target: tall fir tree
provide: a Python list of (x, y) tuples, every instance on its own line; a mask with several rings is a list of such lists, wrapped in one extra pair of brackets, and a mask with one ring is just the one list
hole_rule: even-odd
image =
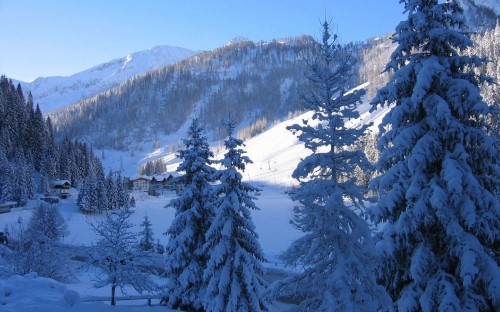
[(118, 208), (123, 208), (127, 209), (129, 208), (130, 200), (128, 192), (125, 190), (123, 180), (120, 173), (117, 177), (116, 179), (117, 199)]
[(141, 224), (142, 230), (140, 234), (139, 248), (144, 251), (150, 251), (154, 250), (155, 245), (154, 236), (153, 238), (152, 224), (147, 215), (145, 215), (142, 223)]
[(77, 200), (77, 204), (80, 209), (83, 213), (92, 213), (97, 211), (98, 201), (97, 182), (94, 174), (91, 170), (86, 178), (85, 178), (80, 190)]
[(108, 199), (108, 209), (117, 209), (118, 207), (118, 191), (116, 183), (116, 179), (110, 170), (106, 179), (106, 191)]
[(177, 180), (183, 187), (176, 198), (170, 202), (169, 206), (175, 208), (176, 212), (174, 220), (166, 233), (170, 238), (166, 248), (167, 261), (165, 270), (169, 280), (166, 291), (168, 305), (173, 308), (182, 308), (190, 310), (201, 310), (203, 306), (203, 300), (205, 289), (203, 282), (203, 272), (208, 260), (203, 248), (206, 234), (214, 213), (214, 194), (211, 184), (215, 170), (210, 166), (212, 162), (210, 158), (213, 156), (199, 120), (194, 118), (188, 130), (188, 138), (184, 140), (185, 149), (178, 151), (178, 157), (183, 160), (176, 170), (182, 175)]
[(300, 182), (299, 187), (290, 196), (296, 203), (292, 224), (305, 234), (292, 243), (282, 256), (286, 266), (305, 268), (299, 274), (274, 285), (281, 294), (302, 299), (296, 310), (303, 311), (375, 311), (389, 307), (390, 299), (382, 286), (376, 284), (375, 267), (375, 250), (373, 246), (372, 234), (368, 224), (362, 216), (365, 215), (364, 198), (361, 187), (357, 185), (355, 171), (357, 167), (367, 169), (371, 166), (362, 150), (346, 149), (360, 140), (368, 124), (355, 129), (347, 126), (346, 121), (360, 117), (356, 108), (366, 90), (360, 89), (347, 93), (349, 80), (353, 74), (354, 65), (351, 53), (339, 44), (336, 35), (331, 38), (328, 21), (323, 23), (323, 34), (322, 43), (318, 44), (319, 56), (310, 62), (306, 75), (309, 81), (309, 85), (302, 99), (304, 108), (313, 112), (312, 120), (304, 120), (302, 125), (296, 124), (289, 127), (312, 153), (302, 160), (291, 175)]
[(381, 250), (384, 262), (380, 267), (380, 277), (395, 301), (399, 311), (500, 311), (500, 277), (498, 249), (500, 245), (499, 164), (498, 138), (488, 136), (485, 116), (491, 111), (480, 96), (478, 86), (482, 78), (474, 73), (473, 68), (482, 64), (482, 60), (476, 56), (463, 56), (461, 51), (472, 45), (465, 28), (461, 9), (456, 1), (420, 0), (403, 0), (407, 19), (398, 25), (393, 38), (398, 45), (385, 69), (395, 71), (389, 83), (378, 92), (373, 105), (393, 106), (380, 125), (381, 135), (379, 149), (382, 153), (378, 163), (381, 174), (374, 182), (380, 195), (377, 206), (372, 210), (375, 223), (386, 223), (382, 231)]
[(97, 203), (97, 212), (101, 213), (109, 208), (109, 202), (108, 195), (106, 187), (106, 179), (104, 174), (104, 170), (101, 163), (98, 158), (91, 154), (92, 163), (93, 163), (90, 170), (94, 170), (96, 179), (97, 197), (98, 198)]
[(243, 144), (241, 140), (233, 137), (235, 122), (229, 121), (227, 125), (228, 137), (225, 141), (226, 154), (220, 162), (223, 168), (216, 173), (216, 179), (221, 182), (216, 186), (217, 202), (217, 207), (215, 215), (206, 235), (205, 252), (209, 257), (204, 273), (204, 282), (207, 288), (203, 305), (206, 311), (235, 311), (261, 311), (267, 309), (267, 304), (263, 298), (265, 288), (263, 278), (263, 268), (261, 263), (264, 259), (264, 255), (259, 243), (251, 215), (251, 210), (257, 210), (252, 194), (260, 190), (242, 181), (241, 171), (245, 170), (246, 164), (251, 163), (250, 159), (242, 154), (246, 152), (240, 148)]

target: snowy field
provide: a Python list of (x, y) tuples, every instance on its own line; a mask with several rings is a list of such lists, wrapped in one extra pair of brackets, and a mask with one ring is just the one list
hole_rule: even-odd
[[(92, 285), (93, 272), (81, 268), (81, 264), (74, 262), (74, 267), (77, 274), (77, 280), (68, 284), (62, 284), (49, 279), (39, 278), (32, 275), (24, 277), (16, 276), (0, 282), (0, 312), (35, 311), (39, 312), (52, 311), (142, 311), (169, 311), (162, 307), (150, 307), (146, 305), (146, 300), (126, 301), (118, 301), (119, 308), (112, 309), (108, 303), (93, 303), (81, 302), (93, 296), (105, 297), (110, 295), (110, 287), (96, 289)], [(261, 184), (262, 191), (256, 203), (261, 210), (253, 212), (253, 218), (259, 234), (261, 245), (269, 262), (264, 265), (271, 268), (281, 267), (277, 257), (299, 234), (289, 223), (291, 212), (292, 202), (285, 193), (285, 188)], [(164, 246), (168, 239), (164, 234), (174, 216), (173, 208), (163, 208), (175, 194), (167, 193), (157, 197), (152, 197), (137, 191), (130, 194), (137, 199), (137, 205), (131, 218), (131, 222), (135, 224), (138, 232), (144, 216), (148, 215), (152, 223), (155, 236)], [(69, 199), (61, 201), (59, 208), (68, 225), (68, 234), (64, 239), (64, 243), (74, 245), (90, 245), (96, 238), (88, 223), (104, 218), (103, 214), (87, 216), (80, 213), (76, 204), (76, 191), (72, 189), (73, 194)], [(0, 230), (22, 218), (23, 222), (28, 221), (37, 202), (32, 200), (24, 209), (14, 209), (12, 212), (0, 215)], [(126, 295), (138, 295), (133, 289), (128, 289)], [(154, 300), (153, 304), (158, 304), (158, 300)], [(118, 291), (117, 296), (124, 296)], [(163, 283), (159, 278), (156, 282)], [(277, 311), (282, 309), (276, 306)]]

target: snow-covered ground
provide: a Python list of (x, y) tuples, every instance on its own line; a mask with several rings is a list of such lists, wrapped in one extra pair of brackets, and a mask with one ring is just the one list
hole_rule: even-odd
[[(0, 311), (35, 311), (40, 312), (51, 311), (118, 311), (122, 312), (135, 311), (157, 311), (158, 307), (146, 307), (146, 300), (128, 301), (118, 301), (120, 308), (111, 310), (108, 303), (89, 303), (80, 301), (93, 296), (105, 297), (110, 295), (110, 287), (96, 289), (92, 285), (93, 272), (81, 268), (76, 261), (74, 265), (78, 280), (68, 284), (63, 284), (47, 279), (36, 277), (32, 275), (24, 277), (15, 276), (0, 282)], [(262, 247), (269, 262), (264, 265), (270, 268), (281, 267), (277, 257), (299, 234), (289, 223), (291, 212), (292, 202), (285, 193), (285, 188), (259, 183), (262, 191), (258, 197), (257, 204), (260, 210), (254, 212), (253, 216)], [(164, 245), (168, 238), (162, 235), (168, 228), (174, 216), (173, 208), (163, 208), (175, 194), (170, 192), (157, 197), (152, 197), (138, 191), (130, 193), (137, 199), (137, 205), (131, 218), (131, 222), (136, 225), (136, 231), (140, 230), (140, 224), (145, 214), (149, 216), (155, 236)], [(75, 245), (90, 245), (96, 238), (88, 223), (105, 217), (101, 215), (86, 216), (80, 213), (76, 204), (76, 190), (72, 189), (73, 194), (68, 200), (62, 200), (59, 208), (67, 223), (69, 232), (64, 239), (65, 243)], [(32, 201), (22, 209), (18, 208), (9, 213), (0, 215), (0, 229), (4, 229), (7, 225), (17, 222), (19, 217), (26, 223), (32, 213), (33, 207), (37, 205), (37, 201)], [(126, 295), (138, 295), (134, 290), (128, 290)], [(167, 311), (163, 306), (162, 311)], [(74, 307), (70, 304), (74, 301)]]

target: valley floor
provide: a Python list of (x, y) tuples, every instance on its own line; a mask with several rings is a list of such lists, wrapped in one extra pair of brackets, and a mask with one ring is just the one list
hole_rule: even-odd
[[(146, 299), (131, 301), (119, 301), (117, 307), (110, 307), (109, 303), (95, 302), (84, 302), (94, 297), (109, 297), (111, 287), (97, 288), (92, 287), (93, 272), (82, 268), (80, 263), (75, 260), (74, 265), (76, 276), (75, 280), (70, 283), (64, 284), (31, 275), (22, 277), (16, 276), (0, 281), (0, 311), (34, 311), (39, 312), (52, 311), (117, 311), (121, 312), (144, 311), (168, 311), (163, 307), (158, 307), (158, 300), (153, 300), (153, 306), (149, 307)], [(268, 262), (263, 265), (271, 270), (283, 268), (277, 256), (300, 234), (289, 223), (293, 204), (286, 193), (286, 188), (272, 185), (260, 184), (261, 191), (256, 202), (260, 210), (254, 211), (252, 216), (259, 236), (259, 240)], [(165, 246), (168, 238), (163, 234), (169, 226), (174, 216), (173, 208), (163, 208), (176, 194), (166, 193), (156, 197), (149, 196), (145, 193), (136, 191), (130, 194), (136, 198), (136, 207), (130, 221), (135, 225), (138, 232), (144, 216), (148, 214), (156, 238)], [(76, 204), (77, 193), (73, 193), (69, 199), (61, 201), (59, 208), (68, 225), (68, 233), (64, 240), (64, 244), (79, 246), (87, 246), (97, 239), (88, 224), (104, 217), (103, 215), (84, 215), (80, 213)], [(18, 221), (27, 222), (31, 216), (32, 210), (38, 203), (32, 200), (26, 207), (15, 209), (9, 213), (0, 215), (0, 230)], [(279, 303), (274, 306), (276, 312), (286, 309), (286, 305)], [(139, 295), (132, 289), (128, 289), (126, 295)], [(118, 289), (117, 296), (125, 296)], [(158, 278), (157, 282), (161, 284), (162, 280)]]

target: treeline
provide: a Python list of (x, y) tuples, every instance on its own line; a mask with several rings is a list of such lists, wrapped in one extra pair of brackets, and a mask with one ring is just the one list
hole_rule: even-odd
[(77, 205), (83, 213), (101, 213), (108, 210), (112, 210), (122, 208), (126, 209), (134, 205), (124, 187), (124, 182), (119, 174), (116, 176), (110, 171), (106, 178), (101, 164), (97, 162), (89, 171), (89, 173), (83, 182), (77, 200)]
[(36, 193), (46, 194), (49, 190), (51, 180), (58, 179), (68, 180), (73, 186), (78, 187), (87, 175), (92, 164), (100, 162), (86, 143), (73, 142), (67, 138), (63, 139), (61, 144), (55, 143), (52, 123), (50, 117), (44, 118), (38, 105), (34, 105), (31, 93), (25, 98), (20, 85), (14, 86), (11, 80), (4, 76), (0, 76), (0, 134), (0, 202), (9, 201), (14, 201), (23, 206), (29, 198), (33, 198)]
[(152, 176), (155, 175), (160, 175), (166, 172), (167, 171), (167, 167), (165, 162), (164, 162), (162, 158), (159, 158), (154, 160), (146, 162), (146, 163), (140, 166), (139, 170), (139, 174), (142, 175)]

